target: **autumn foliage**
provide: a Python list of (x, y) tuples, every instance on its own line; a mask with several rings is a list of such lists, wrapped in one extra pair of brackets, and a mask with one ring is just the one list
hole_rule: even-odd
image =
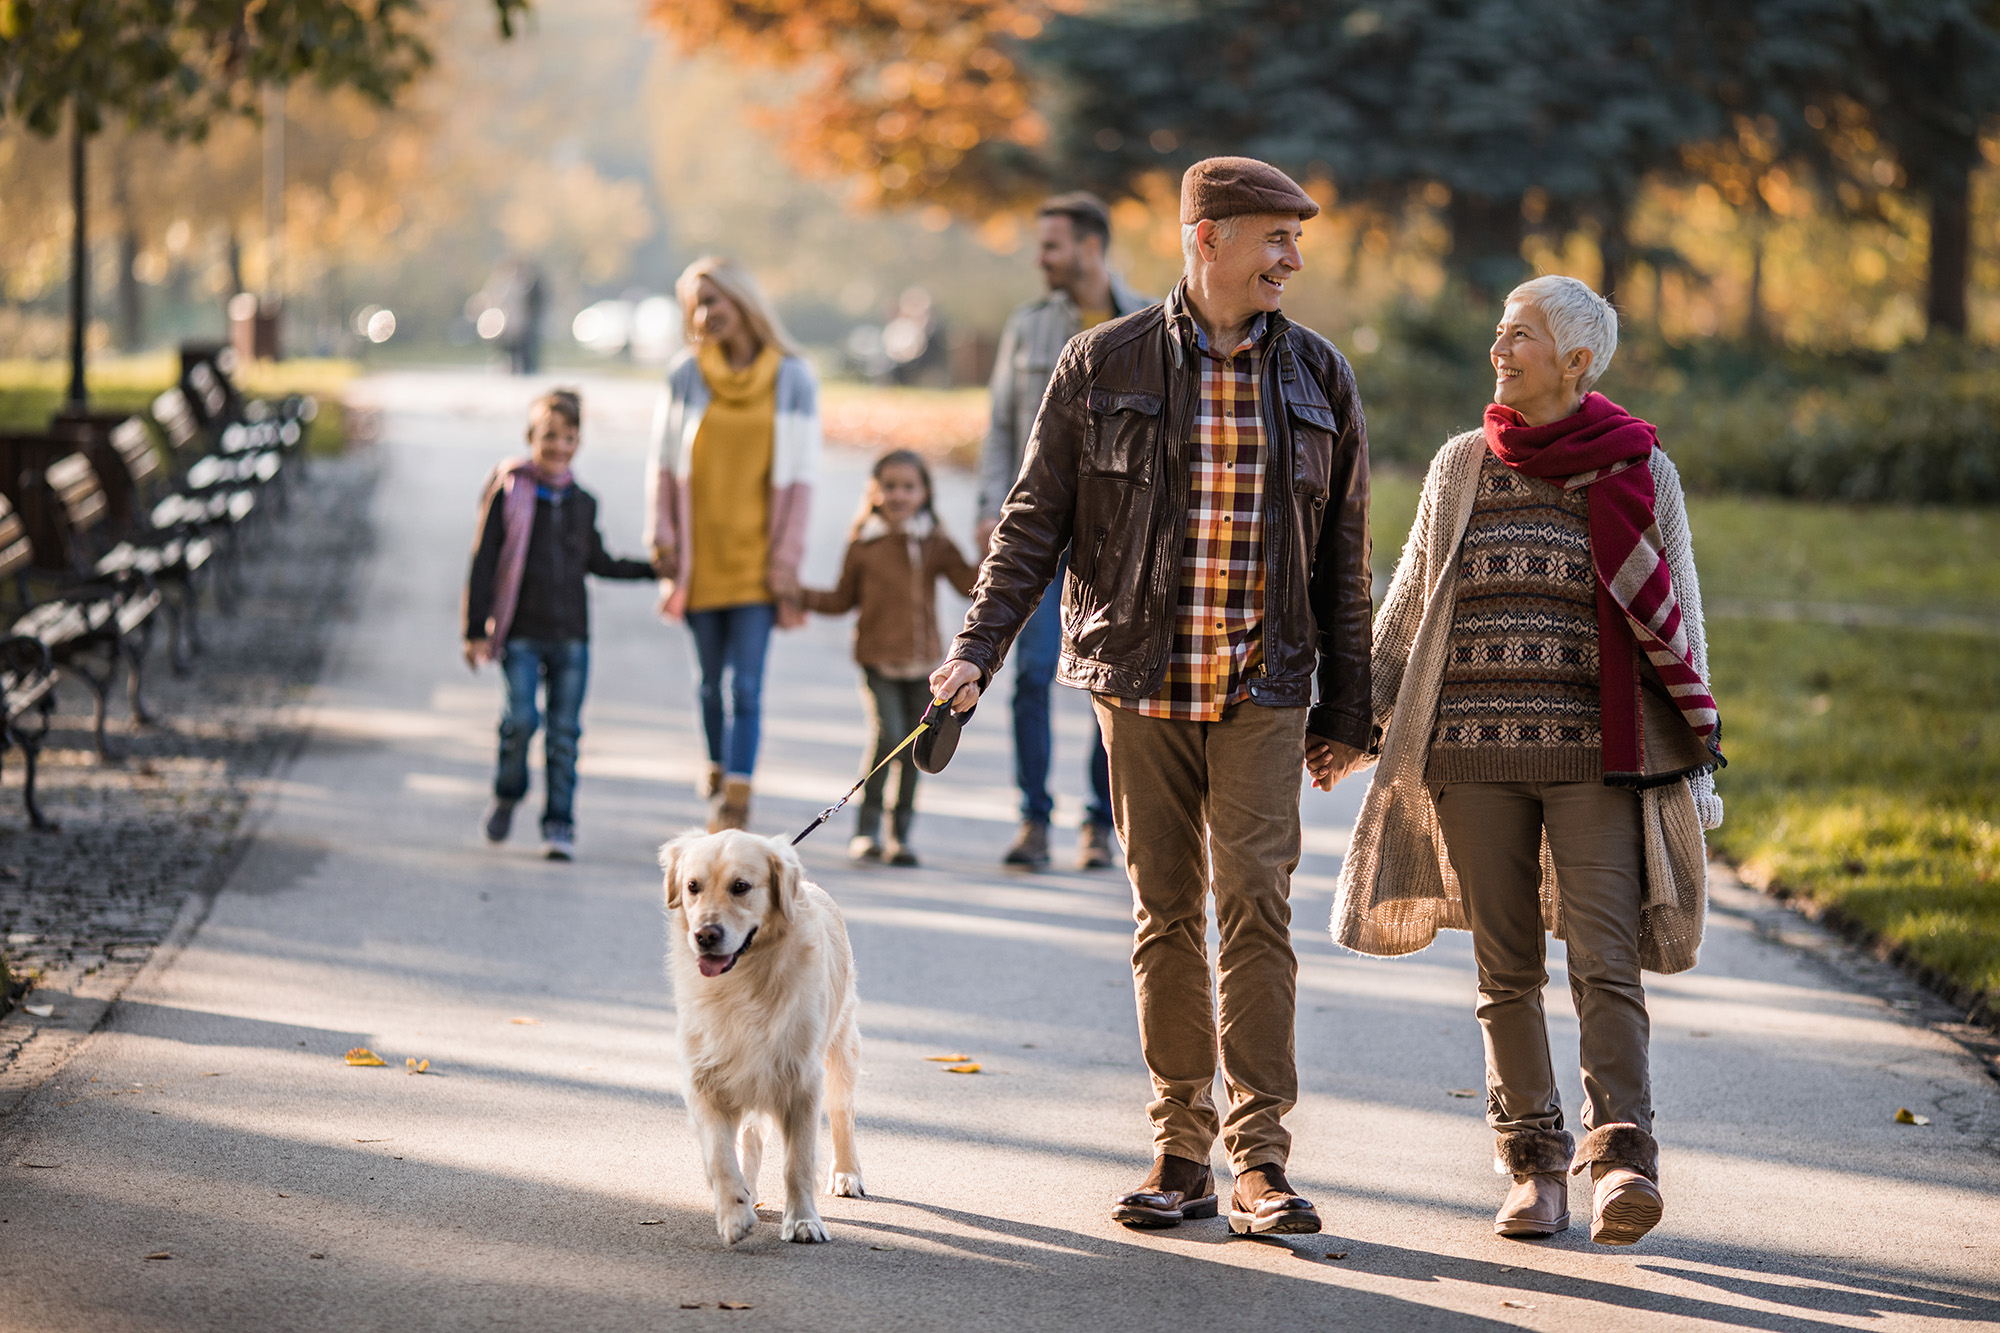
[(1049, 139), (1049, 125), (1035, 107), (1035, 87), (1021, 60), (1020, 45), (1039, 36), (1050, 16), (1077, 7), (1071, 0), (652, 0), (652, 18), (690, 54), (714, 49), (736, 60), (797, 72), (806, 84), (788, 105), (762, 112), (800, 167), (819, 176), (852, 178), (864, 203), (893, 206), (920, 202), (983, 212), (1000, 202), (1027, 196), (1043, 186), (1036, 153)]

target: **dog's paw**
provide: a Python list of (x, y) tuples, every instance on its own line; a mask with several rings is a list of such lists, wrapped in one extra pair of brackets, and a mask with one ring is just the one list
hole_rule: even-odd
[(780, 1236), (783, 1241), (805, 1244), (828, 1242), (829, 1235), (821, 1219), (813, 1212), (797, 1216), (786, 1216), (781, 1225)]
[(835, 1171), (830, 1175), (827, 1191), (829, 1195), (836, 1197), (861, 1198), (866, 1197), (861, 1174), (857, 1172), (843, 1172)]
[(756, 1226), (757, 1218), (754, 1208), (746, 1203), (741, 1205), (720, 1207), (717, 1212), (717, 1224), (718, 1234), (726, 1245), (733, 1245), (749, 1235)]

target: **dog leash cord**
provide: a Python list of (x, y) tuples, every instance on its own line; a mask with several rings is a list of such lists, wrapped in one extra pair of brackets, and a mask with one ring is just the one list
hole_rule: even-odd
[[(920, 721), (918, 725), (891, 751), (859, 780), (836, 802), (827, 808), (790, 841), (792, 846), (797, 846), (843, 808), (865, 784), (919, 738), (929, 725), (928, 721)], [(933, 699), (933, 707), (944, 701)]]

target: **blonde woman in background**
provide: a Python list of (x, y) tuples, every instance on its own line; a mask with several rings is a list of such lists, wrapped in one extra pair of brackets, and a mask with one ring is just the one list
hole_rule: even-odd
[(709, 761), (702, 791), (711, 804), (709, 831), (748, 827), (761, 724), (761, 689), (772, 626), (794, 627), (804, 616), (794, 608), (822, 442), (816, 377), (753, 276), (733, 260), (709, 255), (692, 263), (676, 281), (688, 347), (670, 367), (655, 420), (647, 476), (647, 538), (662, 576), (660, 612), (689, 624), (699, 676), (698, 699)]

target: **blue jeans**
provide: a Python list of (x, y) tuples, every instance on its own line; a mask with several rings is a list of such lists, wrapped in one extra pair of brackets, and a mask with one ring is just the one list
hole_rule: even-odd
[[(1047, 823), (1054, 805), (1047, 785), (1053, 750), (1050, 693), (1059, 661), (1062, 635), (1060, 607), (1061, 590), (1069, 559), (1065, 555), (1047, 592), (1018, 635), (1015, 646), (1015, 684), (1013, 702), (1016, 782), (1022, 793), (1021, 813), (1024, 820)], [(1112, 825), (1107, 754), (1093, 712), (1091, 724), (1092, 746), (1087, 767), (1091, 796), (1085, 811), (1085, 822), (1107, 828)]]
[[(747, 779), (753, 774), (760, 739), (761, 693), (768, 644), (775, 621), (775, 605), (764, 602), (691, 612), (685, 617), (692, 633), (699, 676), (698, 697), (710, 763), (722, 766), (727, 776)], [(725, 716), (723, 675), (729, 674), (729, 710)]]
[(577, 758), (581, 727), (580, 715), (588, 680), (589, 646), (586, 640), (509, 639), (504, 645), (501, 663), (507, 695), (499, 728), (499, 751), (494, 793), (499, 800), (518, 801), (525, 797), (529, 783), (528, 762), (529, 746), (542, 721), (537, 709), (537, 688), (545, 685), (546, 703), (544, 827), (573, 824)]

